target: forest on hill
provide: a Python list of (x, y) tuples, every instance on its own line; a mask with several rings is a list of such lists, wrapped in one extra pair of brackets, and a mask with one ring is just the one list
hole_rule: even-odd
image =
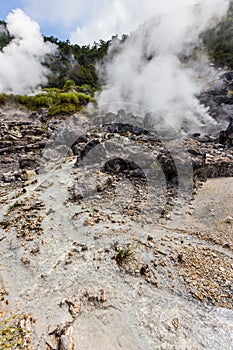
[(233, 2), (229, 8), (227, 15), (213, 28), (208, 30), (201, 35), (203, 42), (208, 51), (211, 60), (215, 63), (217, 67), (227, 67), (233, 70)]
[[(128, 37), (124, 34), (120, 40), (117, 35), (106, 41), (100, 39), (99, 42), (95, 42), (91, 45), (85, 45), (81, 46), (77, 44), (71, 44), (68, 40), (62, 41), (52, 36), (48, 37), (44, 35), (44, 41), (48, 41), (56, 45), (57, 47), (56, 53), (47, 57), (44, 63), (45, 66), (48, 67), (51, 73), (48, 77), (48, 84), (44, 87), (51, 88), (49, 87), (62, 88), (66, 81), (72, 79), (77, 86), (88, 85), (97, 90), (101, 84), (97, 74), (96, 67), (97, 62), (101, 63), (106, 55), (109, 47), (113, 41), (123, 42)], [(9, 43), (11, 39), (6, 28), (6, 22), (0, 20), (0, 51)]]
[[(79, 110), (89, 102), (94, 100), (94, 96), (96, 91), (100, 90), (104, 82), (98, 74), (96, 66), (103, 64), (109, 48), (112, 43), (117, 41), (119, 45), (128, 39), (128, 35), (124, 35), (120, 38), (116, 35), (106, 41), (100, 39), (99, 42), (95, 42), (91, 45), (87, 45), (81, 46), (77, 44), (72, 44), (68, 40), (62, 41), (52, 36), (48, 37), (44, 36), (44, 41), (54, 43), (57, 47), (55, 54), (48, 55), (43, 63), (49, 69), (49, 73), (46, 86), (42, 86), (42, 93), (34, 97), (30, 96), (14, 96), (14, 100), (22, 104), (31, 109), (36, 110), (43, 107), (47, 107), (52, 115), (59, 113), (63, 114), (72, 113)], [(233, 3), (229, 9), (227, 14), (218, 25), (201, 34), (200, 39), (209, 55), (211, 61), (218, 67), (225, 67), (228, 69), (233, 69)], [(2, 50), (11, 40), (5, 21), (0, 21), (0, 50)], [(1, 93), (0, 100), (1, 104), (5, 103), (9, 96)], [(113, 50), (112, 55), (115, 55)]]

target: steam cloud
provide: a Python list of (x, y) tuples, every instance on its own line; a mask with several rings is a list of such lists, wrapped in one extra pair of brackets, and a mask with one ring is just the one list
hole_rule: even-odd
[(16, 9), (7, 16), (7, 28), (13, 39), (0, 53), (0, 90), (7, 93), (27, 94), (32, 92), (42, 84), (46, 83), (48, 71), (42, 64), (47, 54), (51, 54), (56, 50), (56, 46), (47, 42), (45, 43), (41, 34), (39, 26), (36, 22), (32, 20), (20, 9)]
[[(183, 122), (187, 121), (190, 127), (201, 125), (201, 122), (211, 121), (205, 108), (200, 105), (196, 97), (203, 87), (197, 79), (197, 71), (193, 68), (195, 64), (189, 66), (180, 60), (181, 55), (188, 52), (198, 40), (198, 36), (202, 31), (215, 23), (226, 13), (230, 1), (218, 0), (201, 0), (197, 1), (187, 0), (165, 0), (161, 7), (160, 0), (154, 0), (151, 10), (151, 18), (146, 21), (118, 48), (119, 53), (108, 60), (104, 68), (104, 73), (107, 83), (99, 98), (100, 104), (116, 102), (122, 102), (143, 105), (154, 110), (162, 110), (166, 112), (166, 119), (174, 126), (180, 128)], [(110, 48), (110, 57), (112, 50), (116, 50), (117, 43)], [(116, 111), (113, 103), (109, 110)]]

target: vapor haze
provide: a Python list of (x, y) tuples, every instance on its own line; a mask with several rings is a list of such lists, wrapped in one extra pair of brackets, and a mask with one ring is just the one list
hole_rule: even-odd
[(64, 0), (39, 0), (20, 0), (25, 11), (46, 27), (53, 25), (54, 27), (62, 28), (64, 32), (68, 32), (67, 36), (72, 43), (76, 43), (80, 45), (88, 45), (100, 39), (106, 40), (110, 39), (112, 35), (127, 33), (137, 28), (138, 25), (151, 16), (151, 10), (154, 6), (154, 0), (144, 0), (143, 2), (138, 0), (85, 0), (67, 0), (64, 7)]
[[(154, 0), (150, 10), (150, 17), (132, 33), (129, 39), (121, 46), (120, 53), (112, 57), (101, 71), (105, 75), (106, 85), (99, 99), (100, 103), (124, 102), (143, 105), (152, 109), (164, 111), (169, 122), (179, 128), (185, 120), (196, 126), (205, 121), (210, 121), (207, 111), (201, 106), (195, 96), (199, 94), (203, 86), (197, 80), (197, 72), (190, 66), (181, 62), (180, 57), (185, 53), (189, 53), (189, 49), (198, 41), (198, 36), (203, 30), (212, 25), (226, 13), (229, 2), (222, 0), (203, 0), (199, 1), (165, 0), (161, 6), (160, 0)], [(110, 50), (115, 50), (116, 43)]]
[[(153, 0), (145, 0), (144, 2), (137, 0), (88, 0), (84, 3), (80, 0), (67, 0), (65, 7), (62, 0), (41, 1), (31, 0), (20, 1), (29, 14), (38, 20), (55, 24), (60, 22), (64, 27), (70, 24), (75, 28), (70, 35), (71, 41), (80, 44), (90, 44), (95, 40), (108, 39), (113, 35), (133, 32), (129, 39), (122, 45), (119, 53), (105, 65), (103, 72), (106, 78), (106, 84), (99, 99), (99, 103), (122, 102), (140, 104), (155, 110), (164, 110), (171, 123), (179, 127), (185, 118), (195, 124), (199, 123), (201, 119), (208, 119), (207, 111), (199, 104), (195, 96), (199, 94), (203, 86), (197, 79), (196, 64), (188, 65), (181, 62), (180, 57), (185, 53), (189, 53), (189, 49), (198, 39), (199, 34), (207, 27), (214, 24), (222, 16), (226, 13), (229, 4), (229, 0)], [(46, 82), (47, 71), (42, 63), (46, 55), (52, 53), (55, 49), (51, 43), (44, 43), (38, 24), (27, 16), (23, 11), (18, 9), (7, 16), (8, 30), (14, 38), (11, 42), (0, 54), (0, 87), (2, 91), (17, 93), (29, 93), (41, 84)], [(116, 42), (110, 50), (114, 49)]]
[(36, 22), (32, 20), (20, 9), (16, 9), (7, 16), (7, 28), (13, 39), (0, 53), (0, 88), (2, 92), (21, 94), (27, 94), (34, 91), (39, 86), (47, 81), (46, 77), (48, 73), (47, 69), (42, 64), (47, 54), (51, 54), (56, 50), (56, 46), (50, 43), (45, 43), (41, 34), (39, 26)]

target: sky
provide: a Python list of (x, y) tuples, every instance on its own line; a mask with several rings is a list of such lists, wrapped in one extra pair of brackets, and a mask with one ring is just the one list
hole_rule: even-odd
[(59, 39), (64, 40), (69, 39), (69, 33), (72, 29), (72, 25), (64, 27), (62, 23), (59, 26), (59, 23), (53, 22), (46, 20), (46, 11), (43, 16), (42, 9), (40, 13), (37, 8), (30, 7), (33, 6), (29, 3), (35, 3), (34, 1), (12, 0), (0, 0), (0, 19), (6, 20), (7, 15), (13, 10), (19, 8), (21, 9), (33, 19), (37, 21), (39, 24), (43, 35), (50, 36), (52, 35), (59, 38)]
[[(15, 9), (19, 8), (34, 20), (39, 23), (42, 34), (49, 36), (53, 35), (61, 40), (69, 40), (80, 45), (92, 44), (100, 39), (107, 40), (116, 34), (128, 34), (153, 15), (152, 11), (165, 12), (169, 10), (175, 9), (177, 1), (172, 1), (168, 0), (164, 1), (143, 0), (71, 0), (0, 0), (0, 19), (6, 19), (8, 13)], [(179, 0), (179, 3), (184, 5), (196, 3), (198, 1), (207, 1), (205, 0)], [(223, 2), (228, 0), (222, 0)]]
[[(108, 40), (114, 35), (128, 33), (133, 30), (147, 18), (151, 14), (147, 13), (141, 8), (142, 4), (135, 6), (135, 0), (68, 0), (9, 0), (0, 0), (0, 18), (5, 20), (8, 14), (14, 9), (20, 8), (29, 16), (34, 20), (38, 22), (40, 26), (42, 34), (48, 36), (52, 35), (62, 40), (69, 40), (73, 43), (77, 43), (81, 45), (90, 44), (101, 39)], [(154, 0), (145, 0), (143, 6), (145, 10), (146, 3), (151, 6)], [(148, 10), (152, 7), (148, 6)]]

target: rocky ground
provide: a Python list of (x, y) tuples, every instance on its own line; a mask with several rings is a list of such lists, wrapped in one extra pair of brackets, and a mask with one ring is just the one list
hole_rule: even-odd
[[(197, 133), (182, 138), (173, 131), (163, 129), (157, 130), (150, 125), (151, 116), (142, 119), (121, 110), (118, 114), (88, 115), (80, 114), (67, 118), (48, 119), (45, 110), (37, 113), (15, 110), (2, 108), (0, 149), (1, 157), (0, 189), (1, 193), (0, 240), (2, 249), (1, 260), (1, 302), (0, 349), (117, 349), (230, 349), (233, 345), (233, 325), (232, 320), (233, 298), (233, 260), (232, 256), (233, 198), (233, 127), (228, 113), (228, 127), (212, 135)], [(229, 95), (228, 89), (224, 96)]]

